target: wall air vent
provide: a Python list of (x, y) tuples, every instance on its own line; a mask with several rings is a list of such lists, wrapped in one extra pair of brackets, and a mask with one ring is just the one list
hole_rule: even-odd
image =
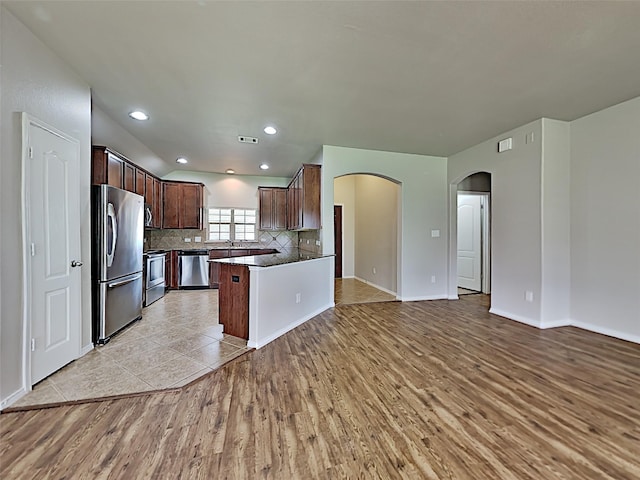
[(238, 137), (238, 141), (242, 143), (258, 144), (258, 138), (246, 136), (239, 135)]
[(498, 142), (498, 152), (501, 153), (512, 149), (513, 147), (513, 141), (512, 137), (509, 137)]

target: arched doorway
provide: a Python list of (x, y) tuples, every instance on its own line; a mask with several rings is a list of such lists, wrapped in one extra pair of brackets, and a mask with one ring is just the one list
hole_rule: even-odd
[(336, 275), (335, 294), (335, 304), (365, 303), (395, 300), (398, 288), (399, 228), (399, 216), (401, 187), (398, 182), (378, 175), (363, 173), (345, 175), (334, 179), (334, 220), (338, 222), (338, 213), (342, 224), (334, 226), (334, 238), (336, 261), (340, 263), (335, 270), (342, 275)]
[(490, 218), (491, 196), (491, 174), (487, 172), (477, 172), (464, 178), (456, 184), (456, 196), (455, 221), (451, 224), (456, 226), (456, 249), (451, 253), (455, 255), (455, 277), (456, 295), (480, 293), (490, 294), (491, 290), (491, 237)]

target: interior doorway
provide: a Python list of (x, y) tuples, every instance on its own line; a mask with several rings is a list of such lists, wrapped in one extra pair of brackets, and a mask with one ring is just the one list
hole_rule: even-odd
[(80, 225), (77, 220), (80, 216), (80, 189), (79, 184), (80, 146), (77, 140), (23, 112), (23, 164), (24, 168), (23, 227), (23, 245), (25, 296), (23, 307), (24, 355), (24, 378), (26, 390), (30, 390), (31, 386), (80, 356), (81, 307), (80, 248)]
[(343, 224), (342, 205), (334, 205), (334, 234), (335, 264), (335, 271), (334, 275), (336, 279), (342, 278), (343, 254), (342, 256), (343, 246), (343, 232), (342, 234)]
[(477, 293), (490, 294), (491, 263), (490, 258), (491, 253), (490, 224), (490, 202), (491, 180), (490, 173), (480, 172), (467, 177), (458, 184), (457, 193), (457, 279), (458, 295)]
[(366, 303), (376, 301), (391, 301), (397, 299), (398, 276), (400, 256), (399, 245), (401, 194), (401, 184), (395, 180), (378, 175), (363, 173), (354, 173), (334, 178), (334, 252), (336, 256), (335, 291), (334, 299), (336, 304)]

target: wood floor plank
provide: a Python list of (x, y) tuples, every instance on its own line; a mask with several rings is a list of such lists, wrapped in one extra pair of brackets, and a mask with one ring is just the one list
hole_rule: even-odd
[(456, 302), (444, 301), (343, 305), (327, 311), (261, 349), (237, 359), (184, 389), (133, 397), (0, 415), (0, 479), (56, 478), (313, 479), (541, 479), (638, 479), (640, 470), (640, 346), (570, 327), (542, 331), (489, 314), (487, 296), (469, 295)]

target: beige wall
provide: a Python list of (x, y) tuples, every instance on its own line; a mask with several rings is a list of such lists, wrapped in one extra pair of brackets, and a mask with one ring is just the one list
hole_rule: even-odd
[(212, 207), (258, 208), (258, 186), (286, 187), (289, 183), (291, 178), (258, 176), (234, 175), (176, 170), (162, 177), (166, 180), (175, 180), (199, 182), (205, 184), (207, 195), (206, 205)]
[[(86, 266), (91, 266), (90, 207), (90, 167), (91, 103), (89, 86), (76, 75), (74, 71), (54, 54), (10, 13), (4, 7), (0, 7), (1, 65), (2, 104), (0, 109), (1, 129), (0, 191), (2, 220), (0, 260), (2, 266), (0, 273), (2, 288), (0, 292), (0, 400), (4, 402), (24, 389), (22, 374), (24, 340), (22, 330), (23, 274), (21, 225), (22, 221), (21, 176), (21, 133), (20, 112), (25, 112), (79, 140), (81, 165), (80, 178), (80, 215), (82, 260)], [(91, 347), (91, 299), (90, 294), (91, 268), (82, 269), (82, 346)]]
[(389, 180), (370, 175), (355, 175), (355, 276), (395, 294), (397, 290), (397, 250), (398, 220), (400, 213), (398, 209), (399, 186)]

